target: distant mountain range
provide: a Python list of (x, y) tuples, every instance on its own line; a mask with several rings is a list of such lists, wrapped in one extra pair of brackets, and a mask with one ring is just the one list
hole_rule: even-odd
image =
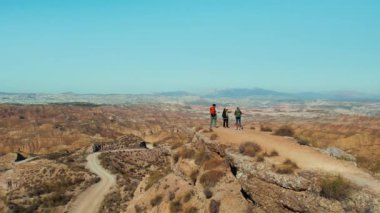
[(285, 93), (272, 90), (268, 90), (259, 88), (247, 89), (241, 88), (236, 89), (229, 89), (219, 90), (213, 93), (206, 95), (206, 97), (211, 98), (247, 98), (251, 97), (268, 98), (290, 100), (294, 99), (299, 100), (318, 100), (322, 99), (324, 100), (347, 101), (380, 101), (380, 95), (375, 95), (356, 92), (350, 91), (345, 91), (323, 92), (313, 92), (291, 93)]
[(249, 89), (243, 88), (235, 88), (231, 89), (218, 90), (207, 94), (197, 94), (184, 91), (172, 91), (149, 94), (80, 94), (69, 92), (56, 94), (38, 93), (18, 93), (0, 92), (0, 102), (29, 103), (37, 102), (38, 103), (61, 102), (73, 102), (71, 101), (80, 102), (109, 103), (144, 102), (151, 101), (155, 102), (158, 101), (179, 102), (190, 103), (210, 103), (216, 99), (230, 99), (253, 100), (294, 101), (326, 100), (333, 101), (359, 101), (372, 102), (370, 101), (380, 102), (380, 95), (374, 95), (349, 91), (327, 92), (313, 92), (291, 93), (287, 93), (258, 88)]

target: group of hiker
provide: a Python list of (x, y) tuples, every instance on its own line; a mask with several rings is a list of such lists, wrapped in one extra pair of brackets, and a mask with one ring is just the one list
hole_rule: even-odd
[[(212, 129), (214, 127), (218, 128), (217, 127), (217, 113), (216, 104), (213, 104), (210, 108), (210, 129)], [(243, 127), (241, 123), (241, 117), (243, 113), (242, 112), (239, 107), (237, 107), (234, 112), (235, 120), (236, 120), (235, 124), (236, 130), (242, 130), (243, 128)], [(225, 128), (229, 128), (229, 113), (233, 112), (231, 111), (227, 108), (224, 108), (222, 113), (223, 123), (223, 127)]]

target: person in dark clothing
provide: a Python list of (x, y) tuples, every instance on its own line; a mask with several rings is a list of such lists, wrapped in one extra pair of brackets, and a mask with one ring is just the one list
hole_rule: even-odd
[(228, 114), (229, 112), (227, 108), (224, 108), (223, 111), (222, 115), (223, 119), (223, 127), (225, 128), (229, 128), (228, 121), (229, 123), (229, 118)]

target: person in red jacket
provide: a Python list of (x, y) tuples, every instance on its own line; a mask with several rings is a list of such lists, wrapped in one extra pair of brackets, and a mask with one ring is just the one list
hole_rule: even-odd
[(210, 129), (212, 129), (212, 127), (217, 127), (216, 125), (217, 121), (217, 117), (216, 104), (213, 104), (210, 108)]

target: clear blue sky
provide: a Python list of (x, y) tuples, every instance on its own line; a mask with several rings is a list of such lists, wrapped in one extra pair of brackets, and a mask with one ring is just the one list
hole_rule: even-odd
[(45, 0), (0, 0), (0, 91), (15, 92), (64, 92), (69, 91), (81, 93), (142, 93), (162, 91), (181, 90), (199, 92), (225, 88), (250, 88), (257, 87), (287, 92), (310, 91), (327, 91), (348, 90), (375, 93), (380, 93), (380, 1), (376, 0), (259, 0), (228, 0), (179, 0), (167, 1), (153, 0), (115, 1)]

